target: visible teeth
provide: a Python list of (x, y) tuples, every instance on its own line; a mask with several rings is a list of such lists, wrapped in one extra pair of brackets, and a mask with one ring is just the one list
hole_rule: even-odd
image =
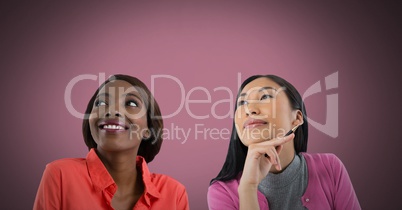
[(121, 126), (119, 125), (104, 125), (104, 127), (102, 128), (107, 129), (121, 130), (125, 129)]

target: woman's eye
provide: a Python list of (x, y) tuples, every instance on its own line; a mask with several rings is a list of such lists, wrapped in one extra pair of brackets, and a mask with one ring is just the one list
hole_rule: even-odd
[(96, 107), (101, 106), (107, 105), (107, 103), (103, 101), (96, 101), (95, 104)]
[(241, 106), (247, 104), (247, 101), (243, 100), (241, 100), (238, 102), (238, 106)]
[(266, 94), (262, 95), (262, 96), (260, 100), (263, 100), (273, 98), (271, 95)]
[(138, 103), (134, 101), (127, 101), (126, 104), (127, 106), (138, 107)]

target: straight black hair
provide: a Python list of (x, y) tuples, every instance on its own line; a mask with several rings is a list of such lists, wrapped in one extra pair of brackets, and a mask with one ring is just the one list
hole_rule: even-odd
[[(272, 80), (284, 89), (284, 91), (290, 102), (291, 107), (295, 110), (300, 110), (303, 115), (303, 119), (304, 123), (296, 130), (294, 140), (294, 147), (297, 155), (298, 153), (307, 151), (308, 131), (308, 126), (307, 115), (305, 107), (302, 98), (299, 93), (294, 86), (282, 78), (278, 76), (272, 75), (255, 75), (248, 78), (243, 82), (238, 91), (237, 97), (238, 99), (240, 94), (244, 87), (252, 81), (259, 78), (266, 78)], [(236, 178), (243, 169), (248, 149), (240, 140), (239, 136), (238, 136), (234, 121), (228, 150), (227, 156), (222, 168), (217, 177), (211, 180), (210, 184), (216, 181), (227, 181)], [(236, 101), (235, 112), (237, 108), (237, 98)]]

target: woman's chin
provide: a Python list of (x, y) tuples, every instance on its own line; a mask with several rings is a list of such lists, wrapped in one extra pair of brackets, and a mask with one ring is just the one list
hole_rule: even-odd
[(258, 136), (260, 137), (246, 138), (240, 141), (244, 142), (242, 143), (247, 146), (251, 144), (255, 144), (267, 141), (272, 140), (272, 138), (265, 138), (262, 136)]
[(103, 151), (112, 152), (116, 152), (129, 150), (139, 146), (140, 142), (138, 144), (134, 144), (134, 141), (125, 139), (124, 140), (116, 139), (106, 139), (98, 143), (98, 148), (102, 149)]

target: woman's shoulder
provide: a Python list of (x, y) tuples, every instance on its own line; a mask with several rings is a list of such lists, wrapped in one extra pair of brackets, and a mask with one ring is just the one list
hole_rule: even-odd
[(229, 194), (233, 193), (237, 193), (238, 188), (239, 184), (240, 176), (230, 180), (224, 181), (217, 180), (212, 182), (208, 189), (208, 193), (221, 192), (228, 192)]
[(340, 159), (334, 154), (330, 153), (301, 153), (304, 158), (305, 158), (308, 169), (310, 175), (314, 172), (318, 173), (322, 173), (324, 171), (328, 172), (331, 171), (333, 175), (339, 175), (345, 172), (346, 170), (345, 166), (344, 165)]
[(307, 163), (312, 163), (321, 164), (319, 163), (328, 164), (333, 164), (335, 163), (342, 164), (341, 161), (335, 154), (331, 153), (301, 153), (301, 154), (305, 159)]
[(55, 160), (46, 165), (46, 168), (49, 168), (53, 170), (61, 170), (74, 168), (87, 167), (86, 164), (86, 159), (84, 158), (65, 158), (61, 159)]
[(222, 181), (218, 180), (212, 182), (210, 186), (218, 186), (216, 185), (225, 186), (236, 186), (236, 188), (239, 184), (240, 176), (237, 177), (226, 181)]

